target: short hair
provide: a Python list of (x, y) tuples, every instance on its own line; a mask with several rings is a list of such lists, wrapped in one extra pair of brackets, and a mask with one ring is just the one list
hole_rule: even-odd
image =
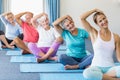
[(48, 17), (44, 16), (43, 16), (39, 18), (38, 17), (37, 21), (40, 22)]
[(8, 14), (7, 12), (5, 16), (7, 16), (12, 14), (13, 16), (13, 13), (12, 12), (8, 12)]
[(27, 15), (31, 15), (33, 18), (33, 13), (29, 12), (24, 15), (26, 16)]
[(65, 19), (59, 24), (64, 30), (66, 26), (63, 24), (69, 19)]

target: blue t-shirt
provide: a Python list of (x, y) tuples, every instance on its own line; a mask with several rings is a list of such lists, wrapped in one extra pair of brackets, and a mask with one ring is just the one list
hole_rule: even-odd
[(89, 35), (85, 30), (78, 28), (78, 34), (77, 35), (73, 35), (67, 30), (63, 30), (62, 35), (63, 38), (66, 42), (67, 51), (67, 55), (73, 57), (78, 58), (82, 58), (86, 56), (87, 54), (86, 55), (85, 43), (85, 39), (89, 37)]

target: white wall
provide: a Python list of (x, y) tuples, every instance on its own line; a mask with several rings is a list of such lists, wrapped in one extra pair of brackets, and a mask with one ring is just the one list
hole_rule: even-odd
[[(108, 18), (109, 22), (109, 26), (112, 31), (120, 35), (120, 4), (119, 0), (61, 0), (60, 3), (61, 1), (60, 6), (61, 4), (60, 11), (61, 16), (68, 14), (72, 17), (75, 22), (76, 26), (80, 27), (82, 28), (79, 17), (80, 15), (81, 14), (85, 12), (86, 11), (96, 8), (100, 9), (105, 13)], [(93, 26), (97, 27), (93, 22), (91, 18), (93, 17), (90, 17), (90, 18), (92, 25), (95, 25)]]
[(34, 0), (36, 1), (32, 0), (18, 0), (20, 1), (16, 0), (11, 0), (11, 10), (14, 14), (18, 14), (18, 13), (26, 11), (30, 11), (30, 12), (34, 13), (34, 15), (38, 14), (42, 12), (43, 12), (43, 0)]
[[(43, 0), (36, 0), (36, 1), (32, 1), (33, 0), (29, 1), (29, 0), (20, 0), (19, 2), (18, 0), (3, 0), (4, 2), (3, 5), (4, 5), (4, 12), (10, 12), (10, 11), (13, 12), (14, 14), (17, 14), (21, 12), (24, 12), (24, 11), (30, 11), (30, 12), (33, 12), (35, 15), (40, 13), (43, 12)], [(34, 4), (35, 6), (33, 6)], [(24, 3), (23, 3), (24, 2)], [(26, 4), (27, 4), (27, 5)], [(37, 7), (36, 7), (37, 6)]]

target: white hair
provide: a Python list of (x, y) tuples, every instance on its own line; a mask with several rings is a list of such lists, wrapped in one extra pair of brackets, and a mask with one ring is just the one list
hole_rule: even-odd
[(65, 19), (59, 24), (64, 30), (66, 26), (63, 24), (69, 19)]
[(45, 16), (40, 17), (42, 18), (37, 19), (38, 24), (39, 23), (43, 20), (46, 20), (48, 18)]

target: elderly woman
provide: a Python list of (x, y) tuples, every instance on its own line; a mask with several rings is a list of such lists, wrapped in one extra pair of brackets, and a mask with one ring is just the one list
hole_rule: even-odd
[(66, 41), (67, 50), (66, 54), (62, 54), (60, 57), (60, 61), (64, 66), (65, 64), (65, 69), (83, 69), (87, 67), (91, 64), (92, 56), (93, 55), (87, 55), (85, 47), (85, 39), (88, 39), (89, 37), (88, 33), (85, 30), (75, 27), (74, 23), (72, 19), (69, 15), (65, 15), (67, 16), (64, 16), (60, 18), (57, 19), (53, 24), (53, 25), (57, 31), (61, 34), (62, 38)]
[(44, 62), (42, 61), (49, 59), (47, 60), (52, 60), (56, 61), (57, 60), (56, 53), (60, 44), (61, 44), (62, 40), (60, 35), (55, 31), (53, 27), (49, 26), (49, 21), (48, 17), (46, 13), (41, 13), (33, 17), (32, 22), (33, 26), (35, 27), (38, 32), (40, 37), (39, 38), (37, 44), (33, 43), (29, 43), (28, 46), (29, 48), (32, 52), (37, 58), (38, 63), (39, 62)]
[(22, 40), (23, 40), (23, 33), (21, 28), (17, 22), (16, 21), (13, 13), (11, 12), (6, 12), (8, 13), (4, 13), (0, 15), (0, 18), (1, 20), (4, 24), (6, 29), (5, 36), (7, 40), (7, 42), (11, 45), (17, 46), (18, 47), (26, 51), (31, 52), (29, 50)]

